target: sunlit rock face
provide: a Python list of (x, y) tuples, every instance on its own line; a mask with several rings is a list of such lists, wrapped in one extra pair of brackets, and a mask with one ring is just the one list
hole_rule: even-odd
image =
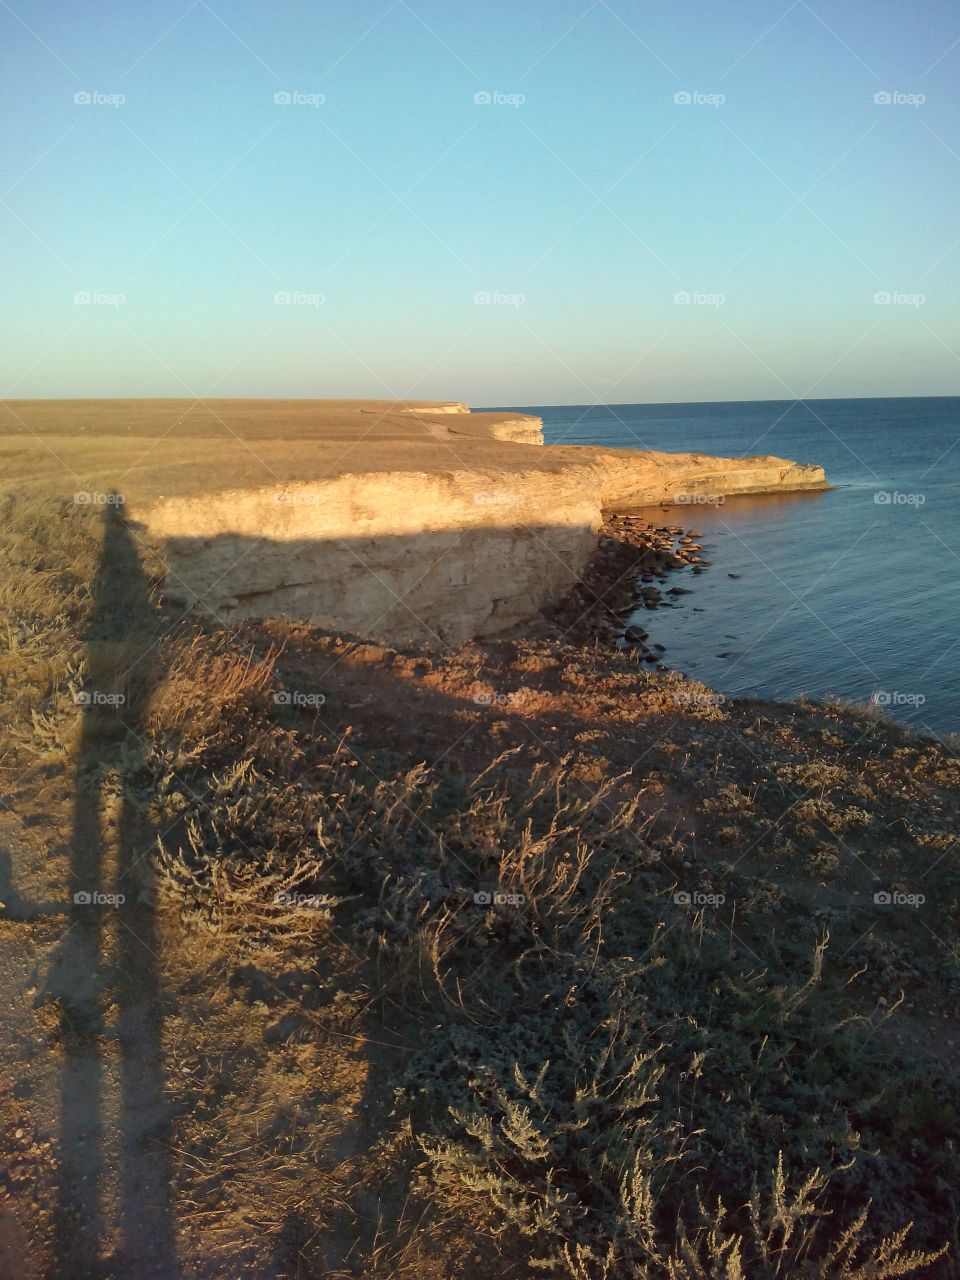
[(390, 474), (348, 477), (326, 484), (220, 495), (160, 506), (146, 520), (151, 533), (162, 540), (170, 567), (165, 592), (173, 603), (207, 608), (226, 620), (265, 616), (305, 620), (321, 627), (352, 632), (380, 642), (455, 645), (472, 638), (497, 634), (524, 621), (569, 589), (595, 545), (600, 509), (594, 494), (557, 493), (544, 476), (513, 476), (509, 485), (461, 475)]
[[(172, 603), (207, 611), (224, 620), (270, 617), (293, 619), (391, 644), (452, 645), (509, 631), (564, 595), (583, 570), (594, 547), (604, 511), (668, 502), (678, 524), (690, 513), (684, 501), (704, 496), (825, 488), (823, 469), (772, 457), (725, 459), (698, 455), (572, 447), (543, 449), (540, 419), (520, 414), (470, 414), (463, 405), (405, 406), (391, 418), (409, 423), (409, 442), (402, 433), (371, 447), (376, 467), (298, 481), (214, 489), (142, 503), (132, 513), (163, 549), (169, 568), (165, 593)], [(366, 449), (365, 462), (372, 457), (365, 435), (356, 436)], [(394, 456), (405, 464), (393, 470)]]

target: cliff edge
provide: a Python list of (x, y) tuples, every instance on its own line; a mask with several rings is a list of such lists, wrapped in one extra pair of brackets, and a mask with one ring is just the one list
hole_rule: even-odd
[(385, 643), (452, 645), (502, 632), (531, 618), (566, 592), (588, 563), (605, 511), (666, 502), (681, 504), (714, 496), (828, 488), (822, 468), (768, 456), (734, 459), (697, 454), (543, 445), (542, 422), (535, 416), (506, 412), (472, 412), (460, 402), (156, 400), (152, 401), (6, 401), (0, 460), (12, 482), (50, 486), (54, 457), (73, 477), (73, 488), (92, 503), (114, 501), (162, 550), (168, 569), (166, 596), (176, 606), (202, 608), (225, 620), (264, 616), (297, 619)]

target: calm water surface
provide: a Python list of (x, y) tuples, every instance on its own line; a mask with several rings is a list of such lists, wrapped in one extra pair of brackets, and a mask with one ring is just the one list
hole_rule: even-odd
[(527, 407), (543, 418), (546, 442), (701, 452), (731, 456), (770, 454), (823, 465), (834, 489), (828, 493), (728, 499), (723, 505), (677, 506), (651, 513), (662, 522), (694, 528), (703, 533), (712, 567), (699, 576), (682, 569), (671, 580), (690, 589), (675, 608), (642, 613), (652, 639), (666, 645), (668, 663), (731, 695), (783, 698), (837, 696), (862, 702), (874, 698), (900, 718), (943, 735), (960, 729), (960, 398), (927, 398), (707, 404)]

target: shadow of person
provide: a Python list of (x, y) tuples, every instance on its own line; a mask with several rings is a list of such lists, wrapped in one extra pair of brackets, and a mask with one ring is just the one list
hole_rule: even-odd
[(33, 902), (22, 896), (17, 887), (15, 880), (12, 855), (8, 849), (0, 848), (0, 911), (4, 920), (29, 923), (46, 917), (65, 914), (63, 901), (41, 901)]
[(91, 619), (87, 629), (85, 690), (78, 696), (82, 718), (77, 763), (70, 864), (69, 923), (47, 990), (60, 1004), (61, 1091), (60, 1100), (60, 1172), (53, 1243), (58, 1275), (163, 1280), (176, 1275), (169, 1160), (169, 1120), (164, 1101), (161, 989), (154, 893), (142, 871), (153, 835), (127, 791), (126, 781), (142, 759), (144, 713), (160, 674), (149, 586), (130, 532), (116, 510), (116, 501), (107, 504)]

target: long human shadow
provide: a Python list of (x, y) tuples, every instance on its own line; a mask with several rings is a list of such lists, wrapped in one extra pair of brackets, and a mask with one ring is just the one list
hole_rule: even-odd
[[(52, 992), (59, 998), (61, 1051), (60, 1136), (61, 1165), (53, 1243), (58, 1276), (174, 1278), (176, 1269), (169, 1157), (169, 1121), (163, 1095), (161, 992), (155, 898), (149, 880), (136, 874), (151, 839), (142, 819), (123, 790), (115, 825), (105, 822), (100, 793), (106, 771), (122, 782), (139, 760), (145, 709), (161, 673), (150, 627), (150, 588), (129, 530), (111, 505), (107, 507), (98, 571), (93, 584), (94, 609), (85, 636), (86, 673), (80, 703), (82, 722), (78, 752), (70, 861), (69, 924), (52, 977)], [(133, 678), (121, 678), (134, 661)]]

